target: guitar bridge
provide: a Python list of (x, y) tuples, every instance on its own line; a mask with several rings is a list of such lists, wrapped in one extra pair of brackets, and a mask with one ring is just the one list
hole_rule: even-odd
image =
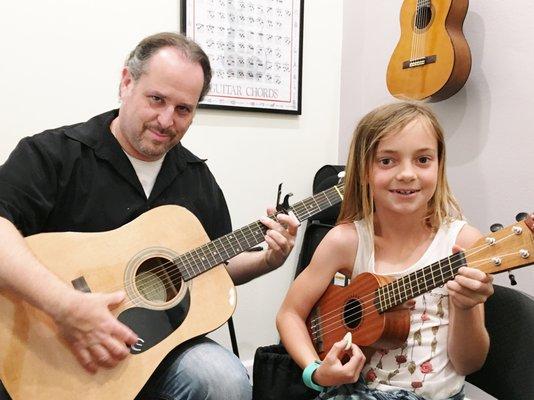
[(417, 67), (422, 66), (436, 62), (437, 56), (435, 55), (431, 55), (433, 56), (428, 56), (406, 61), (403, 62), (403, 69), (413, 68)]

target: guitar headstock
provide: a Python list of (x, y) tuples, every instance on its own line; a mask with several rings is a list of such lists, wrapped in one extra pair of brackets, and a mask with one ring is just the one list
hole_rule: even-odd
[(529, 265), (534, 263), (534, 215), (529, 215), (526, 219), (491, 233), (475, 243), (473, 246), (465, 251), (465, 258), (469, 267), (476, 268), (488, 273), (494, 274), (511, 270)]

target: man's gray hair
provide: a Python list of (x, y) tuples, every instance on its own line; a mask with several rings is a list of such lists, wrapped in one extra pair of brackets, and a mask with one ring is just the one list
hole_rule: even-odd
[(193, 63), (197, 63), (202, 67), (204, 78), (203, 87), (200, 96), (199, 101), (201, 101), (209, 90), (212, 74), (209, 58), (199, 45), (192, 40), (180, 34), (172, 32), (162, 32), (147, 37), (141, 41), (129, 55), (125, 63), (134, 81), (138, 80), (142, 74), (146, 72), (146, 67), (152, 56), (159, 50), (166, 47), (174, 48), (182, 52), (185, 58)]

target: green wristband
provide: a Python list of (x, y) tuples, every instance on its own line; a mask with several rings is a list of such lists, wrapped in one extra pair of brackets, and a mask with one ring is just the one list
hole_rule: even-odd
[(321, 365), (321, 361), (317, 360), (316, 360), (311, 363), (303, 370), (302, 377), (304, 384), (308, 387), (317, 391), (322, 392), (325, 388), (322, 386), (318, 385), (314, 382), (312, 378), (313, 374), (317, 368)]

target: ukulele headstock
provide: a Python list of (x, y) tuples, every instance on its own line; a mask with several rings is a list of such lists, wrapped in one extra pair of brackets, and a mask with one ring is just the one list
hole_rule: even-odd
[(495, 227), (500, 224), (492, 224), (492, 232), (475, 243), (472, 247), (465, 251), (466, 259), (468, 266), (479, 269), (487, 273), (499, 273), (534, 264), (534, 219), (533, 215), (525, 215), (519, 222), (503, 228)]

